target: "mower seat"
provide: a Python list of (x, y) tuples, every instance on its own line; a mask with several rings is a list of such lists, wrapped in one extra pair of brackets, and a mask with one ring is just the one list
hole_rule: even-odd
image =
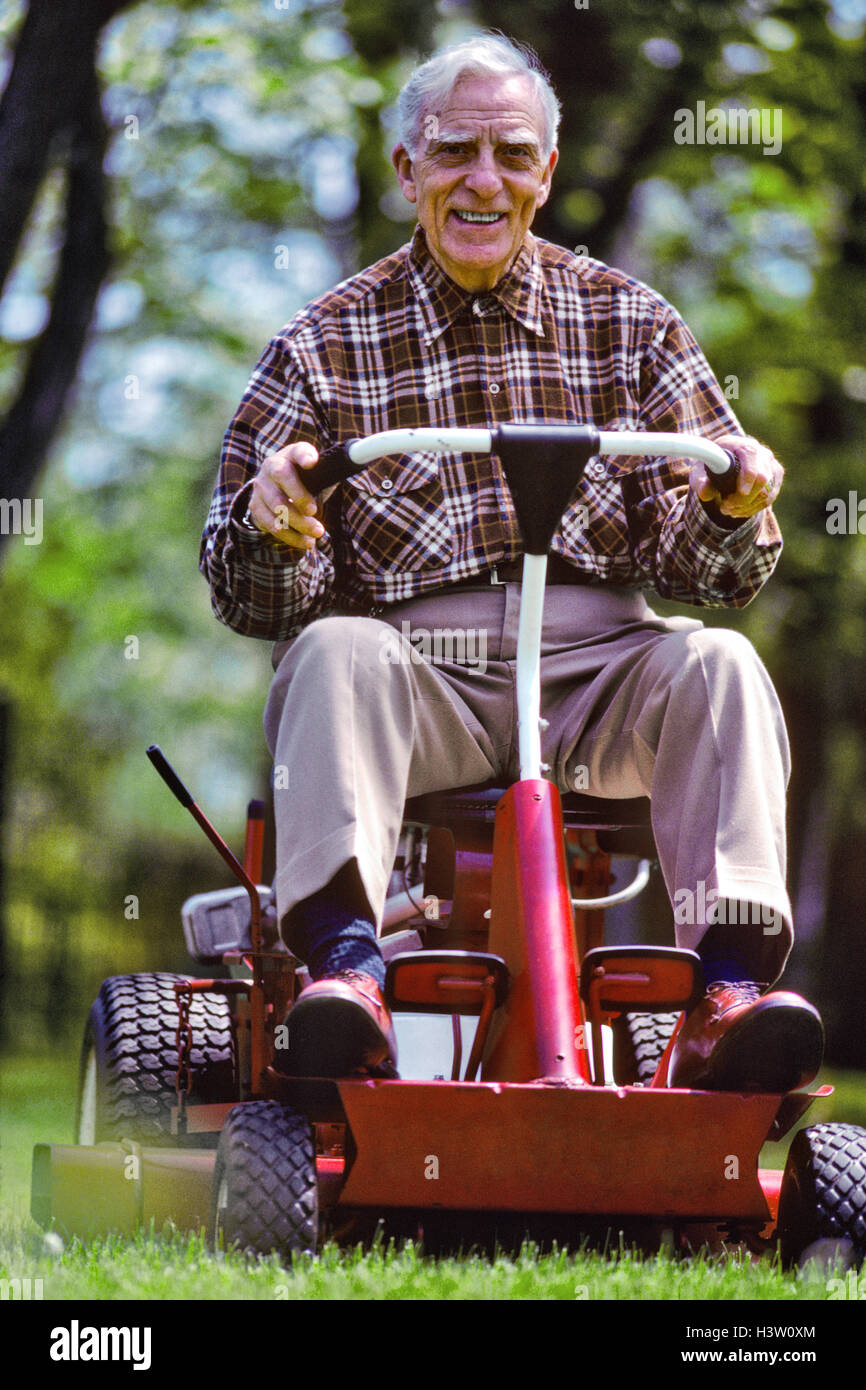
[[(597, 831), (599, 847), (606, 851), (652, 859), (656, 852), (652, 834), (649, 798), (610, 799), (574, 792), (562, 794), (563, 819), (566, 829), (591, 829)], [(409, 824), (441, 826), (454, 831), (493, 825), (497, 804), (507, 789), (496, 782), (478, 785), (424, 794), (408, 799), (405, 804), (404, 819)]]

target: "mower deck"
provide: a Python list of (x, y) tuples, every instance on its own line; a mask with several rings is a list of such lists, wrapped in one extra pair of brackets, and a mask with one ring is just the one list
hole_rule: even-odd
[[(757, 1176), (758, 1156), (779, 1106), (778, 1096), (741, 1096), (631, 1088), (611, 1089), (561, 1084), (339, 1082), (339, 1091), (356, 1152), (339, 1199), (348, 1206), (403, 1207), (592, 1213), (618, 1212), (662, 1216), (766, 1218), (769, 1214)], [(375, 1142), (385, 1132), (393, 1138), (388, 1146)], [(725, 1176), (736, 1165), (736, 1181)]]
[[(434, 1212), (558, 1213), (579, 1216), (631, 1216), (659, 1221), (737, 1223), (768, 1234), (775, 1222), (780, 1173), (758, 1169), (761, 1147), (797, 1120), (816, 1095), (768, 1095), (536, 1082), (526, 1084), (360, 1080), (283, 1082), (283, 1101), (299, 1106), (336, 1141), (316, 1159), (320, 1206), (333, 1214), (360, 1210)], [(83, 1238), (170, 1220), (183, 1229), (208, 1225), (215, 1149), (202, 1147), (149, 1148), (127, 1142), (88, 1147), (38, 1145), (34, 1158), (33, 1215)], [(187, 1142), (203, 1145), (216, 1138), (231, 1105), (192, 1106), (186, 1113)]]

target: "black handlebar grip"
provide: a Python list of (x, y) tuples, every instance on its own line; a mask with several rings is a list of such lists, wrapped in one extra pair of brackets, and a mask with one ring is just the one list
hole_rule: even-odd
[(736, 491), (740, 472), (738, 458), (728, 450), (724, 450), (731, 464), (724, 474), (717, 474), (707, 471), (708, 478), (711, 484), (721, 496), (727, 497)]
[(195, 805), (194, 799), (173, 769), (158, 746), (152, 745), (146, 749), (148, 757), (169, 788), (183, 806), (187, 809)]
[(343, 481), (350, 476), (362, 470), (369, 465), (353, 463), (348, 452), (350, 445), (357, 441), (350, 439), (341, 444), (335, 445), (321, 454), (316, 463), (309, 469), (298, 468), (298, 474), (311, 495), (316, 496), (325, 490)]

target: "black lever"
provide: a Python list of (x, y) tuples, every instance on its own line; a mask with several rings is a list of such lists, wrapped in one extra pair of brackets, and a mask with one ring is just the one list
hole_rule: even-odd
[(158, 772), (183, 807), (189, 809), (195, 804), (194, 799), (166, 758), (159, 746), (151, 745), (146, 750), (146, 754)]
[(184, 808), (188, 810), (248, 893), (251, 907), (251, 927), (253, 947), (259, 951), (261, 943), (261, 905), (257, 887), (247, 873), (245, 869), (215, 828), (204, 814), (157, 744), (145, 749), (148, 757), (169, 788)]

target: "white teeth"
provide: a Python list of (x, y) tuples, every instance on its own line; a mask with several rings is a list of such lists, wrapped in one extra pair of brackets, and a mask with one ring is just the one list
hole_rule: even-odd
[(457, 216), (462, 220), (473, 222), (488, 223), (498, 220), (502, 214), (497, 212), (491, 213), (486, 213), (472, 212), (465, 210), (455, 210)]

